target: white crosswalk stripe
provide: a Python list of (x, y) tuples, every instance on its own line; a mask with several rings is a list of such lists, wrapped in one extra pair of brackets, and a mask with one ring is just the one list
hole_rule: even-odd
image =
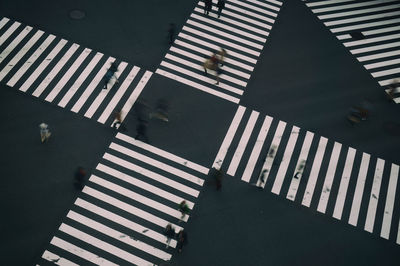
[(289, 126), (284, 122), (239, 105), (217, 154), (212, 167), (220, 169), (228, 175), (239, 177), (244, 181), (262, 189), (266, 189), (277, 195), (283, 195), (289, 200), (331, 216), (338, 220), (344, 220), (348, 219), (348, 223), (354, 226), (362, 226), (365, 231), (375, 234), (379, 234), (383, 238), (399, 242), (399, 233), (393, 234), (391, 228), (399, 223), (398, 218), (393, 216), (394, 208), (400, 199), (397, 194), (400, 190), (398, 186), (399, 166), (391, 163), (390, 171), (384, 171), (388, 162), (339, 143), (300, 128), (296, 126)]
[(355, 0), (350, 3), (347, 1), (305, 1), (306, 4), (329, 29), (356, 58), (383, 88), (383, 92), (387, 94), (388, 98), (396, 103), (400, 103), (400, 53), (399, 49), (400, 43), (400, 34), (398, 34), (400, 26), (396, 25), (400, 22), (400, 4), (394, 0), (376, 1), (371, 0), (367, 1)]
[[(99, 123), (112, 125), (115, 121), (114, 113), (121, 110), (121, 119), (123, 120), (129, 112), (152, 75), (151, 71), (146, 71), (114, 58), (92, 50), (44, 32), (3, 17), (0, 21), (0, 28), (3, 32), (0, 37), (0, 82), (5, 82), (8, 86), (13, 87), (49, 102), (54, 103), (63, 108), (67, 108), (76, 113), (80, 113), (89, 118), (96, 119)], [(113, 78), (109, 82), (107, 89), (105, 89), (105, 75), (113, 61), (119, 69), (113, 74), (120, 82)]]
[[(101, 265), (119, 265), (128, 262), (137, 265), (153, 265), (171, 260), (173, 250), (178, 244), (176, 239), (171, 239), (168, 250), (165, 245), (168, 239), (163, 230), (170, 223), (177, 234), (182, 229), (194, 210), (196, 198), (199, 194), (193, 195), (181, 190), (180, 186), (196, 190), (201, 188), (204, 175), (208, 174), (208, 168), (195, 163), (148, 144), (139, 141), (122, 133), (118, 133), (82, 190), (82, 194), (78, 198), (64, 220), (42, 256), (46, 261), (55, 261), (63, 265), (73, 264), (81, 265), (81, 261), (76, 260), (76, 256), (85, 261)], [(185, 200), (190, 212), (182, 216), (179, 206)], [(163, 175), (162, 179), (153, 178), (155, 175)]]
[[(157, 69), (156, 73), (175, 80), (202, 91), (235, 103), (239, 102), (256, 63), (271, 31), (282, 5), (281, 1), (263, 0), (242, 1), (232, 0), (227, 1), (220, 17), (217, 16), (218, 9), (216, 5), (217, 0), (213, 0), (212, 10), (207, 16), (204, 11), (204, 1), (199, 1), (179, 33)], [(226, 52), (222, 65), (214, 62), (206, 65), (205, 61), (209, 59), (215, 53), (222, 59), (222, 51)], [(208, 72), (204, 66), (213, 68)]]

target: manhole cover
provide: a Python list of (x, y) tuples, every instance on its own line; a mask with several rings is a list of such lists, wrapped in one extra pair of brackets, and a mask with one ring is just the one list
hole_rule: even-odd
[(85, 12), (81, 10), (72, 10), (70, 13), (70, 17), (73, 19), (78, 19), (76, 20), (83, 19), (85, 16)]

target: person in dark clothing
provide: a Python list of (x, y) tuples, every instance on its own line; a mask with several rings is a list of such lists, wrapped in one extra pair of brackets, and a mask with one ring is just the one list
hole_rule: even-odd
[(113, 62), (110, 67), (107, 71), (103, 79), (104, 79), (105, 86), (104, 89), (107, 89), (107, 86), (110, 81), (113, 77), (116, 79), (116, 82), (119, 82), (117, 78), (115, 76), (115, 72), (119, 71), (118, 70), (117, 65)]
[(142, 121), (141, 123), (140, 121), (136, 128), (137, 132), (135, 139), (145, 141), (143, 142), (149, 143), (149, 141), (147, 135), (147, 122)]
[(77, 189), (82, 190), (84, 186), (84, 181), (86, 174), (86, 172), (84, 168), (80, 166), (79, 166), (76, 171), (75, 174), (75, 180), (74, 185)]
[(225, 0), (218, 0), (217, 7), (218, 7), (218, 11), (217, 15), (218, 13), (218, 18), (219, 18), (221, 14), (223, 9), (225, 6)]
[(168, 112), (169, 106), (168, 101), (164, 98), (160, 98), (157, 102), (156, 104), (155, 111), (151, 113), (150, 114), (150, 118), (156, 118), (161, 120), (167, 122), (169, 121), (168, 116)]
[(178, 234), (177, 239), (177, 246), (178, 252), (182, 252), (182, 250), (183, 246), (187, 244), (188, 242), (188, 240), (186, 232), (182, 229)]
[(219, 169), (215, 169), (215, 174), (214, 174), (216, 181), (216, 188), (219, 192), (221, 190), (222, 186), (222, 182), (223, 174), (221, 170)]
[(181, 222), (184, 218), (186, 215), (187, 214), (188, 214), (190, 210), (185, 200), (183, 200), (179, 205), (178, 209), (181, 213), (182, 215), (179, 222)]
[(170, 23), (169, 26), (168, 32), (168, 36), (169, 44), (172, 45), (174, 40), (175, 34), (175, 25), (174, 23)]
[(204, 0), (205, 4), (205, 14), (208, 15), (212, 8), (212, 0)]
[(175, 231), (171, 224), (168, 224), (164, 231), (164, 234), (167, 238), (166, 244), (166, 248), (168, 248), (170, 244), (171, 239), (175, 237)]

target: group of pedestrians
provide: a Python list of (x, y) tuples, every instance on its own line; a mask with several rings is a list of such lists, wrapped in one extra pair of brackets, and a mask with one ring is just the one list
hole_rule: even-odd
[[(166, 248), (168, 248), (172, 239), (176, 239), (177, 241), (177, 246), (178, 252), (182, 252), (182, 249), (184, 245), (188, 243), (187, 237), (187, 233), (182, 228), (177, 234), (175, 231), (175, 227), (174, 229), (170, 223), (165, 227), (164, 234), (165, 235), (167, 239), (166, 244)], [(184, 200), (178, 205), (178, 209), (181, 213), (182, 214), (179, 221), (180, 223), (189, 212), (190, 210), (185, 200)]]
[[(204, 0), (204, 14), (209, 15), (209, 13), (212, 9), (212, 0)], [(217, 5), (218, 10), (217, 12), (218, 18), (219, 18), (221, 14), (223, 9), (225, 6), (225, 0), (218, 0)]]

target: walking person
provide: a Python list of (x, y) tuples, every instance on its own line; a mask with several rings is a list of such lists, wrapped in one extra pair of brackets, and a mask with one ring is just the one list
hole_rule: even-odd
[(221, 14), (223, 9), (225, 6), (225, 0), (218, 0), (217, 7), (218, 7), (218, 11), (217, 15), (218, 13), (218, 18), (219, 18)]
[(84, 186), (84, 182), (86, 174), (86, 172), (84, 168), (80, 166), (79, 166), (76, 171), (75, 174), (75, 180), (74, 184), (75, 186), (78, 190), (82, 190)]
[(107, 89), (107, 86), (111, 79), (114, 78), (118, 84), (119, 80), (116, 78), (115, 74), (118, 70), (117, 65), (113, 62), (110, 67), (107, 71), (103, 79), (104, 79), (104, 89)]
[(156, 105), (155, 112), (150, 113), (150, 119), (153, 118), (153, 117), (161, 120), (167, 122), (169, 121), (168, 116), (168, 112), (169, 106), (168, 101), (164, 98), (162, 98), (158, 100)]
[(205, 10), (204, 10), (206, 15), (209, 15), (210, 10), (211, 12), (212, 6), (212, 0), (204, 0), (205, 4)]
[(166, 227), (164, 231), (164, 234), (167, 238), (166, 244), (166, 248), (168, 248), (170, 244), (171, 240), (171, 239), (175, 237), (175, 230), (170, 223), (166, 226)]
[(223, 173), (222, 172), (220, 169), (215, 169), (215, 173), (214, 175), (216, 183), (216, 190), (219, 191), (221, 190), (222, 186)]
[(216, 71), (217, 67), (219, 61), (217, 56), (216, 53), (213, 53), (210, 58), (206, 59), (206, 60), (203, 65), (204, 71), (206, 76), (208, 74), (207, 69), (208, 69)]
[[(122, 123), (122, 112), (121, 110), (114, 112), (114, 121), (112, 125), (113, 128), (121, 130), (119, 131), (127, 131), (127, 130), (126, 126)], [(118, 128), (117, 127), (118, 124)]]
[(188, 214), (190, 209), (189, 208), (185, 200), (183, 200), (179, 205), (178, 209), (181, 213), (182, 214), (180, 218), (180, 219), (179, 223), (180, 222), (183, 220), (186, 215), (187, 214)]
[(175, 34), (175, 25), (174, 23), (170, 23), (169, 26), (168, 33), (168, 37), (167, 37), (169, 41), (169, 44), (172, 45), (174, 40)]
[(177, 239), (177, 244), (178, 252), (181, 253), (182, 251), (183, 246), (187, 244), (188, 242), (187, 236), (186, 232), (182, 229), (178, 234)]
[(39, 125), (40, 131), (41, 141), (42, 143), (47, 142), (51, 135), (51, 133), (48, 128), (48, 125), (46, 123), (42, 123)]
[(147, 125), (148, 123), (143, 121), (139, 121), (139, 123), (136, 128), (137, 133), (135, 137), (135, 139), (144, 141), (145, 143), (149, 143), (149, 141), (147, 135)]

